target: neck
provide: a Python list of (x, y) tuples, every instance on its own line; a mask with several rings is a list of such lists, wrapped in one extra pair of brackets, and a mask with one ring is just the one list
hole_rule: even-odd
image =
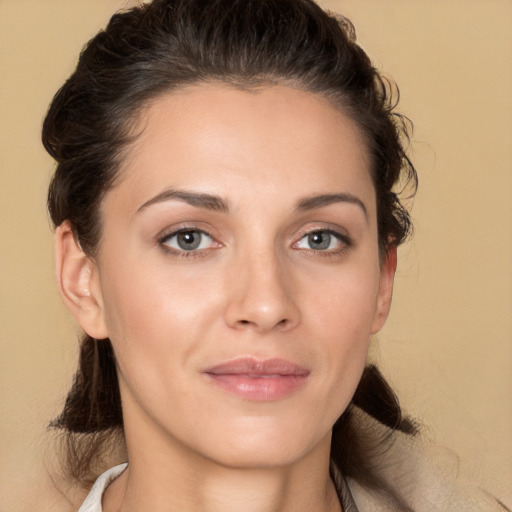
[(341, 508), (329, 472), (330, 436), (299, 460), (285, 466), (266, 468), (235, 468), (223, 466), (184, 449), (164, 450), (162, 446), (132, 445), (138, 448), (131, 448), (128, 440), (129, 467), (106, 491), (103, 504), (103, 512), (238, 512), (242, 510), (248, 512), (340, 512)]

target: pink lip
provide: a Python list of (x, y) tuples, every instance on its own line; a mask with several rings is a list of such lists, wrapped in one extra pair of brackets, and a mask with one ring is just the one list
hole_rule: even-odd
[(303, 385), (310, 373), (307, 369), (286, 360), (280, 359), (259, 360), (251, 358), (240, 358), (220, 364), (208, 369), (204, 373), (217, 385), (223, 389), (244, 399), (259, 401), (269, 401), (281, 399), (291, 394)]

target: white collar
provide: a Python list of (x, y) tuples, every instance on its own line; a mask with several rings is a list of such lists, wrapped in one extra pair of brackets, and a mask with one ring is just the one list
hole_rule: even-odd
[(78, 511), (79, 512), (102, 512), (102, 497), (104, 492), (110, 483), (114, 480), (125, 470), (129, 463), (124, 463), (119, 465), (118, 465), (111, 468), (98, 477), (85, 500)]

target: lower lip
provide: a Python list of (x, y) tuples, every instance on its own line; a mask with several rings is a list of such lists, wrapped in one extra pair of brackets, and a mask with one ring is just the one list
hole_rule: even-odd
[(261, 401), (272, 401), (284, 398), (298, 390), (306, 381), (308, 375), (279, 375), (257, 376), (249, 376), (241, 374), (207, 374), (213, 382), (221, 388), (228, 392), (248, 400)]

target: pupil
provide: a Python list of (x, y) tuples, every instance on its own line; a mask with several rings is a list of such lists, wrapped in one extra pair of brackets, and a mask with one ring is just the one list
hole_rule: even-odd
[(317, 232), (309, 235), (308, 240), (311, 247), (315, 249), (320, 250), (329, 248), (331, 235), (328, 233), (321, 232)]
[(197, 232), (192, 231), (188, 231), (179, 234), (177, 240), (179, 247), (184, 250), (193, 250), (199, 247), (201, 240), (201, 235)]

